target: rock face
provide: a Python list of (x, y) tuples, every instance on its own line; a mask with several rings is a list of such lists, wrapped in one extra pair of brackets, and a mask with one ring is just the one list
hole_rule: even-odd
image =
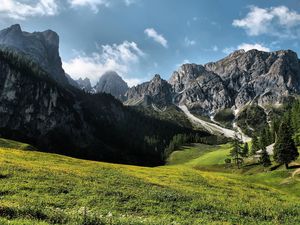
[(90, 80), (87, 78), (84, 79), (80, 78), (77, 80), (76, 81), (76, 82), (79, 88), (89, 93), (92, 93), (94, 89), (92, 87)]
[[(122, 103), (109, 94), (92, 94), (80, 91), (79, 89), (60, 85), (55, 81), (43, 70), (37, 65), (32, 63), (25, 57), (0, 50), (0, 136), (30, 143), (42, 150), (60, 153), (83, 158), (144, 165), (156, 165), (162, 163), (161, 156), (168, 142), (175, 134), (184, 132), (189, 129), (148, 117), (138, 111), (124, 107)], [(155, 148), (152, 142), (145, 142), (145, 137), (156, 138)], [(131, 135), (134, 134), (134, 142)]]
[(97, 83), (94, 88), (97, 93), (108, 93), (112, 95), (118, 99), (122, 101), (124, 100), (124, 96), (127, 90), (128, 90), (128, 86), (126, 82), (114, 71), (108, 71), (102, 75)]
[(126, 96), (127, 100), (124, 104), (131, 105), (144, 104), (146, 105), (155, 104), (156, 107), (163, 107), (172, 103), (172, 89), (170, 84), (166, 81), (161, 78), (160, 75), (156, 74), (152, 80), (141, 84), (131, 88), (127, 91)]
[(68, 81), (62, 68), (62, 64), (61, 59), (59, 55), (59, 36), (54, 31), (48, 30), (41, 32), (36, 32), (30, 33), (22, 31), (20, 25), (17, 24), (10, 27), (0, 31), (0, 45), (14, 49), (15, 51), (19, 51), (28, 56), (37, 63), (46, 71), (51, 75), (53, 79), (62, 84), (68, 84)]
[(256, 103), (262, 106), (282, 103), (288, 97), (295, 94), (300, 94), (300, 62), (296, 53), (290, 50), (284, 50), (273, 52), (264, 52), (256, 50), (245, 51), (241, 50), (234, 52), (220, 61), (209, 63), (204, 65), (188, 64), (184, 64), (176, 71), (172, 75), (168, 82), (172, 88), (170, 92), (168, 88), (164, 89), (156, 89), (155, 93), (148, 90), (148, 82), (130, 89), (127, 94), (127, 102), (134, 104), (139, 103), (143, 97), (153, 98), (154, 96), (167, 97), (164, 99), (159, 98), (161, 103), (167, 103), (173, 97), (173, 103), (178, 105), (185, 104), (192, 112), (203, 115), (212, 116), (219, 111), (228, 108), (235, 110), (239, 110), (248, 103)]
[(219, 76), (212, 72), (206, 70), (203, 66), (194, 64), (184, 64), (177, 70), (179, 71), (174, 72), (169, 81), (172, 86), (175, 95), (174, 99), (174, 103), (179, 104), (184, 104), (190, 109), (195, 112), (199, 114), (207, 114), (208, 109), (210, 113), (214, 113), (221, 109), (229, 107), (231, 104), (230, 94), (226, 87), (224, 82)]
[(246, 52), (241, 50), (233, 53), (227, 57), (217, 62), (206, 64), (205, 68), (209, 71), (213, 72), (220, 76), (231, 93), (232, 105), (235, 109), (238, 109), (251, 101), (255, 101), (260, 105), (264, 105), (281, 103), (287, 96), (300, 93), (300, 64), (296, 53), (290, 50), (283, 50), (269, 53), (256, 50), (251, 50)]

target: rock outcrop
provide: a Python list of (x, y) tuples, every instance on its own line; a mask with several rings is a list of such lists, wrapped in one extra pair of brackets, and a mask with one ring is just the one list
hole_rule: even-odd
[(124, 98), (125, 94), (128, 89), (128, 86), (126, 82), (114, 71), (107, 71), (101, 76), (97, 84), (96, 84), (94, 88), (97, 93), (108, 93), (112, 95), (116, 98), (122, 101), (124, 100)]
[(51, 30), (47, 30), (43, 32), (35, 32), (31, 33), (22, 31), (20, 26), (21, 25), (17, 24), (10, 27), (0, 31), (0, 45), (11, 48), (15, 51), (20, 52), (26, 55), (31, 58), (34, 62), (38, 63), (42, 68), (52, 76), (52, 78), (61, 84), (68, 84), (68, 80), (62, 67), (62, 63), (59, 54), (59, 37), (57, 33)]
[(87, 78), (84, 79), (80, 78), (77, 80), (76, 81), (76, 82), (79, 88), (89, 93), (93, 93), (94, 91), (94, 90), (89, 79)]
[(175, 105), (186, 105), (190, 111), (202, 115), (212, 116), (221, 110), (228, 108), (238, 111), (249, 103), (255, 103), (262, 106), (280, 104), (287, 98), (296, 94), (300, 94), (300, 62), (296, 53), (290, 50), (284, 50), (272, 52), (264, 52), (256, 50), (251, 50), (246, 52), (243, 50), (238, 50), (221, 60), (203, 65), (191, 64), (184, 64), (176, 71), (172, 75), (168, 82), (172, 86), (171, 90), (167, 89), (158, 89), (154, 92), (149, 91), (149, 82), (130, 89), (127, 94), (127, 103), (136, 104), (141, 102), (143, 98), (153, 98), (160, 95), (160, 103), (164, 104), (169, 103), (172, 98)]
[(153, 104), (157, 107), (161, 108), (168, 105), (172, 103), (172, 89), (170, 84), (166, 81), (161, 78), (160, 75), (156, 74), (151, 81), (140, 84), (129, 89), (126, 94), (127, 102), (126, 100), (125, 104), (130, 105), (136, 105), (141, 104), (148, 105)]

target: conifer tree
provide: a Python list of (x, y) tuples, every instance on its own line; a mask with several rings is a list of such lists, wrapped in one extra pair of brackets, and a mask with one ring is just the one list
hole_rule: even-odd
[(242, 152), (242, 156), (244, 157), (248, 157), (249, 153), (249, 147), (247, 141), (244, 145)]
[(237, 135), (237, 133), (236, 132), (232, 143), (232, 147), (230, 151), (230, 155), (233, 159), (233, 160), (238, 167), (239, 169), (241, 166), (241, 165), (243, 162), (242, 156), (243, 150), (241, 146), (240, 141)]
[(285, 164), (285, 166), (288, 170), (288, 164), (293, 161), (297, 159), (299, 155), (299, 153), (296, 147), (293, 139), (292, 136), (293, 135), (292, 128), (288, 119), (284, 119), (284, 120), (281, 124), (277, 135), (277, 139), (274, 148), (274, 158), (276, 162), (281, 164)]
[(260, 156), (260, 163), (265, 167), (267, 167), (271, 165), (271, 162), (270, 157), (267, 151), (266, 152), (266, 148), (264, 145), (262, 148), (261, 158)]
[(259, 149), (259, 144), (258, 139), (255, 133), (252, 138), (252, 142), (251, 155), (255, 155), (256, 153)]

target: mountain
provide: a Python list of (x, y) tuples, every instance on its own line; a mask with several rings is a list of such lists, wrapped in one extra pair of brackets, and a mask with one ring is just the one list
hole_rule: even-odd
[[(250, 103), (254, 103), (263, 107), (270, 105), (277, 105), (282, 103), (288, 98), (296, 94), (300, 94), (300, 62), (296, 53), (290, 50), (283, 50), (272, 52), (266, 52), (255, 50), (245, 51), (239, 50), (216, 62), (212, 62), (204, 65), (190, 64), (184, 64), (176, 71), (172, 75), (168, 82), (164, 82), (164, 87), (170, 85), (172, 88), (161, 88), (161, 83), (150, 81), (132, 88), (126, 94), (127, 98), (126, 102), (133, 105), (141, 102), (148, 98), (152, 100), (158, 97), (160, 105), (166, 105), (170, 103), (170, 99), (173, 99), (173, 103), (177, 105), (186, 105), (190, 111), (199, 115), (213, 116), (222, 110), (229, 109), (239, 111), (245, 106)], [(149, 91), (149, 84), (151, 83), (158, 87), (155, 91)]]
[[(0, 50), (0, 137), (10, 138), (27, 142), (45, 151), (55, 152), (88, 159), (147, 165), (155, 165), (163, 163), (164, 151), (174, 136), (179, 133), (195, 133), (192, 129), (162, 120), (146, 116), (142, 113), (131, 108), (127, 107), (110, 95), (104, 93), (96, 94), (90, 94), (73, 87), (59, 85), (53, 78), (38, 65), (23, 55), (7, 50)], [(203, 137), (211, 137), (206, 132), (196, 132)]]
[(124, 96), (127, 90), (128, 90), (128, 86), (126, 82), (114, 71), (107, 71), (101, 76), (98, 82), (95, 86), (94, 88), (97, 93), (108, 93), (120, 100), (124, 100)]
[(0, 45), (1, 45), (7, 48), (8, 47), (29, 57), (35, 62), (41, 66), (45, 71), (49, 73), (52, 78), (61, 84), (68, 84), (68, 80), (62, 67), (62, 63), (59, 54), (59, 37), (57, 33), (51, 30), (47, 30), (43, 32), (35, 32), (31, 33), (22, 31), (19, 24), (15, 24), (10, 27), (0, 31)]
[(131, 88), (127, 91), (126, 96), (127, 101), (125, 101), (126, 106), (127, 105), (153, 105), (154, 107), (163, 108), (168, 105), (172, 104), (172, 89), (170, 84), (166, 81), (161, 78), (160, 75), (156, 74), (151, 81), (140, 84)]
[(79, 88), (78, 82), (72, 78), (69, 74), (65, 73), (65, 75), (67, 79), (69, 84), (74, 87)]
[(300, 93), (300, 62), (296, 53), (290, 50), (283, 50), (272, 52), (266, 52), (255, 50), (246, 51), (241, 50), (233, 53), (227, 57), (215, 63), (209, 63), (205, 65), (206, 69), (216, 74), (226, 83), (227, 89), (231, 91), (232, 106), (234, 109), (238, 109), (249, 102), (254, 101), (263, 106), (281, 103), (289, 96), (291, 95)]
[(94, 89), (93, 88), (89, 79), (87, 78), (84, 79), (80, 78), (74, 82), (78, 83), (77, 84), (77, 85), (80, 89), (85, 91), (89, 93), (92, 93)]

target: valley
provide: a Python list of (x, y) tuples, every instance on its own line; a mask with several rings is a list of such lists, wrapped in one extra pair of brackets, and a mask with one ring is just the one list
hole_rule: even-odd
[[(51, 30), (29, 32), (23, 30), (18, 23), (0, 31), (0, 225), (31, 225), (64, 224), (68, 225), (137, 224), (153, 225), (232, 224), (300, 224), (300, 161), (299, 156), (300, 136), (300, 60), (296, 52), (291, 50), (235, 49), (218, 60), (204, 64), (190, 63), (187, 59), (168, 77), (152, 73), (140, 79), (131, 79), (123, 75), (130, 71), (127, 64), (138, 63), (142, 57), (149, 59), (138, 47), (135, 42), (124, 41), (121, 45), (114, 44), (97, 46), (97, 50), (102, 49), (102, 53), (93, 53), (93, 59), (84, 54), (66, 62), (61, 59), (59, 51), (59, 35)], [(153, 29), (146, 29), (144, 34), (154, 36)], [(87, 63), (93, 74), (88, 74), (83, 66)], [(70, 65), (77, 62), (81, 65), (70, 69)], [(63, 65), (74, 73), (68, 73), (64, 70)], [(153, 68), (158, 70), (159, 65), (155, 62)], [(115, 60), (122, 61), (123, 65), (119, 65)], [(163, 47), (167, 50), (168, 46), (166, 42)], [(83, 71), (79, 78), (78, 71)]]
[(82, 160), (54, 154), (44, 153), (34, 151), (20, 143), (0, 139), (0, 191), (1, 195), (0, 204), (0, 223), (4, 225), (9, 224), (44, 224), (156, 224), (258, 224), (298, 224), (300, 220), (300, 206), (299, 202), (300, 184), (300, 179), (299, 175), (292, 176), (293, 170), (278, 169), (274, 171), (264, 172), (264, 167), (254, 166), (238, 172), (233, 168), (225, 168), (224, 161), (230, 149), (229, 145), (216, 146), (198, 145), (187, 146), (171, 155), (167, 165), (151, 168)]

